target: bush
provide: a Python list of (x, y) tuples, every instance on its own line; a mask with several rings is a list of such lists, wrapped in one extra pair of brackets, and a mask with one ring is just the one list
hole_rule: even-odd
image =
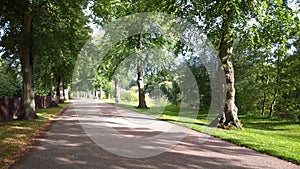
[(139, 99), (138, 88), (137, 86), (134, 86), (130, 88), (129, 93), (129, 101), (131, 102), (138, 103)]
[(278, 101), (278, 105), (276, 107), (276, 112), (277, 116), (281, 117), (282, 118), (289, 119), (295, 121), (299, 121), (300, 115), (300, 108), (299, 104), (300, 98), (285, 98), (287, 99), (282, 98)]
[(120, 92), (121, 100), (125, 101), (134, 102), (132, 103), (137, 103), (139, 98), (138, 95), (138, 90), (137, 86), (133, 86), (135, 87), (131, 87), (130, 90), (121, 89)]
[(155, 96), (149, 97), (149, 94), (146, 94), (146, 102), (148, 106), (163, 107), (164, 107), (169, 104), (168, 97), (166, 95), (162, 94), (158, 96)]

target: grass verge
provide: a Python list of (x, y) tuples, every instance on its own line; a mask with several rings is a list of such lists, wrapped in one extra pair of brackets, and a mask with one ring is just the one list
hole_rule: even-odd
[[(232, 130), (216, 129), (210, 134), (216, 137), (229, 141), (238, 145), (247, 147), (255, 150), (261, 152), (281, 158), (299, 165), (300, 163), (300, 123), (295, 122), (274, 117), (270, 118), (256, 115), (240, 115), (239, 118), (243, 125), (243, 130)], [(207, 111), (203, 111), (198, 114), (197, 119), (189, 119), (189, 117), (178, 117), (179, 107), (173, 105), (169, 105), (162, 109), (156, 109), (159, 110), (163, 110), (159, 112), (151, 111), (147, 109), (137, 109), (135, 104), (123, 103), (117, 105), (126, 108), (152, 116), (157, 118), (163, 120), (189, 127), (197, 131), (204, 132), (204, 126), (206, 123)], [(111, 104), (113, 103), (106, 101)]]
[(39, 119), (24, 121), (16, 121), (0, 122), (0, 168), (8, 168), (12, 164), (20, 157), (25, 153), (34, 142), (35, 138), (39, 136), (43, 130), (46, 130), (50, 123), (53, 118), (62, 113), (65, 107), (66, 108), (69, 103), (63, 103), (58, 105), (59, 107), (52, 108), (42, 109), (37, 112)]

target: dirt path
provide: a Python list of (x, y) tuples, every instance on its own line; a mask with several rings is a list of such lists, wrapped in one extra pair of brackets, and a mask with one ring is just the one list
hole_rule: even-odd
[[(128, 110), (101, 103), (97, 105), (87, 102), (76, 102), (71, 105), (52, 125), (50, 129), (43, 138), (40, 138), (40, 142), (15, 165), (11, 168), (42, 169), (72, 169), (76, 168), (81, 169), (101, 168), (106, 169), (118, 169), (127, 168), (131, 169), (140, 168), (173, 168), (179, 169), (186, 168), (190, 169), (195, 168), (210, 168), (215, 169), (220, 168), (229, 169), (248, 168), (252, 169), (257, 168), (300, 169), (300, 166), (295, 165), (280, 159), (257, 152), (246, 148), (240, 147), (219, 139), (211, 137), (203, 143), (199, 143), (199, 138), (205, 135), (176, 125), (154, 119), (151, 117)], [(180, 140), (182, 136), (183, 139), (177, 144), (176, 140)]]

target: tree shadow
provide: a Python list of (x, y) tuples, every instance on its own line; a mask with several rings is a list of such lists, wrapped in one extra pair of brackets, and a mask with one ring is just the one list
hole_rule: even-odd
[[(141, 168), (171, 168), (178, 169), (187, 168), (191, 169), (208, 168), (222, 168), (241, 169), (246, 168), (250, 169), (259, 168), (266, 168), (281, 167), (296, 168), (298, 167), (281, 160), (276, 160), (276, 157), (271, 157), (243, 147), (240, 147), (217, 138), (210, 137), (202, 144), (199, 143), (199, 138), (204, 136), (203, 134), (190, 130), (187, 136), (182, 139), (176, 146), (169, 150), (157, 155), (145, 158), (131, 158), (119, 156), (107, 151), (93, 142), (89, 136), (85, 132), (76, 117), (75, 109), (70, 108), (58, 119), (51, 125), (48, 132), (45, 132), (41, 138), (39, 138), (40, 142), (33, 146), (32, 150), (22, 157), (25, 157), (10, 168), (14, 168), (88, 168), (113, 168), (111, 169), (124, 168), (138, 169)], [(130, 135), (137, 139), (145, 137), (153, 137), (161, 132), (145, 127), (140, 127), (124, 126), (122, 127), (114, 127), (118, 132)], [(163, 138), (156, 140), (157, 144), (166, 144), (167, 140), (178, 139), (178, 132), (166, 133), (168, 139)], [(100, 125), (95, 121), (84, 120), (83, 122), (90, 123), (93, 125)], [(159, 147), (148, 147), (149, 151), (157, 149)], [(110, 123), (115, 124), (119, 124), (118, 120)], [(116, 114), (115, 118), (122, 118), (125, 116), (119, 117)], [(135, 118), (134, 115), (129, 118)], [(138, 119), (141, 120), (148, 120), (146, 119)], [(102, 136), (107, 138), (107, 135)]]

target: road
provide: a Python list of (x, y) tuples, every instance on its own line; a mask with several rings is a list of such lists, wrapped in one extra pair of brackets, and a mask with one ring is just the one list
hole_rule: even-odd
[[(149, 169), (162, 168), (182, 169), (185, 168), (191, 169), (196, 168), (214, 169), (223, 168), (238, 169), (242, 168), (253, 169), (269, 169), (273, 168), (284, 169), (300, 169), (300, 166), (295, 165), (283, 160), (242, 147), (230, 143), (217, 138), (211, 137), (189, 129), (166, 122), (157, 120), (151, 117), (133, 111), (103, 103), (96, 103), (78, 100), (69, 106), (61, 116), (55, 119), (50, 128), (38, 141), (27, 154), (13, 166), (10, 168), (19, 169), (21, 168), (28, 169), (91, 169), (95, 168), (102, 169), (130, 169), (145, 168)], [(199, 143), (199, 138), (207, 138), (205, 142)]]

